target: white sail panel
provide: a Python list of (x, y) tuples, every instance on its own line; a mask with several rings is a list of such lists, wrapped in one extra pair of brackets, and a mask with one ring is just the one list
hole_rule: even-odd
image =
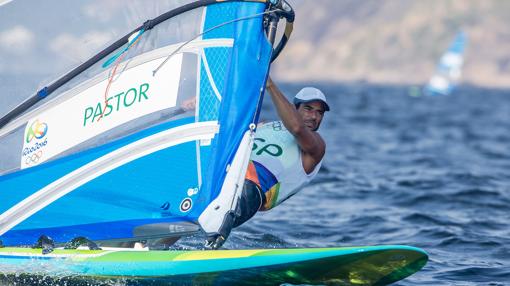
[[(64, 102), (30, 119), (26, 125), (23, 149), (21, 156), (21, 168), (30, 167), (41, 163), (64, 151), (100, 134), (132, 120), (157, 111), (173, 107), (176, 105), (182, 60), (182, 54), (178, 54), (170, 59), (154, 77), (151, 72), (158, 67), (164, 59), (153, 60), (134, 67), (128, 68), (114, 78), (105, 99), (105, 92), (109, 83), (108, 78), (88, 88)], [(38, 128), (43, 128), (44, 134), (36, 134)], [(67, 114), (66, 118), (62, 121), (62, 114)]]

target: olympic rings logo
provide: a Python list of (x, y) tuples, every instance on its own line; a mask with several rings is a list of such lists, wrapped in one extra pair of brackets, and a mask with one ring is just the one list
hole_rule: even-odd
[(26, 143), (30, 143), (34, 138), (39, 139), (43, 138), (46, 134), (48, 130), (48, 125), (45, 123), (40, 123), (39, 120), (35, 120), (37, 121), (33, 122), (29, 129), (27, 130), (26, 139)]
[(33, 165), (37, 164), (40, 160), (42, 156), (42, 152), (41, 150), (37, 152), (32, 154), (33, 155), (27, 156), (27, 158), (25, 160), (25, 164), (28, 165)]

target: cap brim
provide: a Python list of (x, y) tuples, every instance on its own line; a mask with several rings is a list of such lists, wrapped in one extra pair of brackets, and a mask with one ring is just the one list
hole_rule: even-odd
[(330, 111), (330, 108), (328, 104), (324, 101), (320, 99), (302, 100), (303, 99), (294, 98), (293, 101), (294, 104), (306, 103), (310, 102), (317, 101), (321, 102), (323, 104), (325, 112), (326, 111)]

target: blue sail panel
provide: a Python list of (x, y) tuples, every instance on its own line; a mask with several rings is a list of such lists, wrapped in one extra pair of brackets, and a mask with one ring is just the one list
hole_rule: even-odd
[[(256, 123), (259, 107), (260, 100), (263, 94), (271, 57), (272, 48), (265, 36), (263, 28), (262, 17), (252, 19), (236, 22), (232, 25), (233, 29), (225, 29), (221, 31), (225, 34), (214, 34), (219, 37), (230, 36), (234, 38), (234, 43), (228, 67), (225, 72), (226, 76), (221, 107), (219, 114), (219, 121), (220, 131), (212, 147), (212, 154), (216, 154), (211, 159), (211, 163), (205, 173), (207, 178), (214, 178), (214, 180), (204, 180), (201, 187), (202, 191), (200, 200), (209, 202), (216, 198), (220, 192), (227, 171), (227, 167), (231, 164), (244, 133), (249, 130), (250, 123)], [(215, 16), (221, 17), (222, 21), (243, 18), (263, 12), (265, 8), (264, 4), (246, 5), (242, 3), (229, 3), (226, 12), (222, 11), (220, 5), (214, 5), (208, 8), (207, 15), (216, 18)], [(231, 13), (232, 6), (236, 8), (236, 13)], [(216, 23), (204, 22), (212, 26)]]
[(459, 54), (463, 54), (466, 45), (467, 37), (466, 39), (466, 34), (463, 32), (459, 32), (456, 36), (454, 40), (448, 49), (448, 52)]

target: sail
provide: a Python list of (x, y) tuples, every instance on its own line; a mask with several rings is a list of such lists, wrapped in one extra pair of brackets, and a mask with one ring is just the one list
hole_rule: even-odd
[(47, 235), (57, 242), (65, 242), (81, 235), (95, 241), (146, 239), (196, 231), (198, 218), (209, 204), (232, 184), (244, 178), (246, 156), (251, 148), (249, 137), (257, 120), (273, 50), (267, 38), (263, 19), (276, 8), (266, 1), (208, 1), (160, 1), (151, 10), (144, 1), (130, 3), (128, 15), (143, 19), (135, 25), (131, 23), (115, 24), (125, 35), (63, 76), (39, 89), (37, 93), (3, 115), (0, 122), (0, 239), (4, 245), (32, 244), (40, 235)]
[(433, 95), (447, 95), (451, 93), (460, 79), (463, 62), (463, 56), (466, 44), (466, 36), (463, 32), (459, 32), (450, 46), (440, 59), (435, 73), (431, 78), (425, 88), (426, 94)]

